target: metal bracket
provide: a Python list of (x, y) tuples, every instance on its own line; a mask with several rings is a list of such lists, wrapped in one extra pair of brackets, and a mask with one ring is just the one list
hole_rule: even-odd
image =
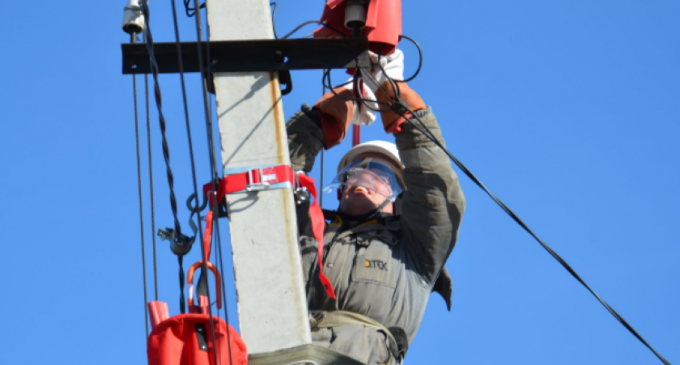
[[(369, 43), (366, 38), (336, 38), (334, 39), (297, 39), (220, 41), (202, 42), (201, 47), (203, 53), (204, 69), (214, 72), (247, 72), (312, 69), (336, 69), (364, 67), (370, 67), (370, 60), (368, 55)], [(142, 74), (151, 72), (149, 53), (145, 44), (122, 44), (122, 74)], [(154, 43), (154, 54), (161, 73), (179, 73), (179, 67), (176, 42)], [(197, 42), (181, 42), (183, 72), (200, 72)]]

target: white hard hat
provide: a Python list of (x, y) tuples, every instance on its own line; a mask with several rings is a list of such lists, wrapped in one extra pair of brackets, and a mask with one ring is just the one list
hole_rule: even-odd
[(401, 178), (402, 174), (403, 166), (399, 157), (398, 149), (394, 143), (383, 141), (370, 141), (358, 145), (349, 150), (340, 161), (338, 165), (337, 172), (340, 173), (347, 165), (356, 160), (368, 157), (376, 158), (384, 161), (394, 172), (403, 188), (403, 182)]

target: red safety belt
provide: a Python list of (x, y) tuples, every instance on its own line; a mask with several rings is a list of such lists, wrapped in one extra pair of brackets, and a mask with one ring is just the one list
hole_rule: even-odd
[[(225, 195), (246, 190), (250, 187), (254, 190), (264, 190), (268, 186), (276, 184), (288, 182), (293, 188), (303, 187), (307, 189), (314, 198), (314, 202), (310, 204), (309, 213), (312, 224), (314, 236), (318, 242), (318, 254), (319, 278), (326, 291), (327, 295), (333, 299), (337, 299), (330, 281), (324, 274), (322, 261), (323, 253), (323, 238), (325, 227), (325, 222), (321, 208), (318, 204), (317, 199), (317, 192), (314, 179), (301, 173), (297, 174), (300, 186), (296, 186), (296, 181), (293, 171), (289, 165), (279, 165), (271, 167), (254, 169), (241, 173), (228, 175), (220, 181), (216, 198), (217, 203), (221, 202)], [(205, 196), (210, 198), (212, 190), (212, 183), (208, 183), (203, 186)], [(212, 207), (212, 199), (210, 199), (210, 204)]]
[[(289, 182), (292, 187), (295, 183), (294, 175), (290, 166), (286, 165), (278, 165), (270, 167), (253, 169), (246, 172), (228, 175), (221, 180), (219, 184), (216, 199), (217, 202), (221, 202), (225, 195), (250, 189), (255, 190), (265, 190), (267, 186), (285, 182)], [(204, 185), (204, 190), (205, 196), (210, 197), (210, 191), (212, 191), (212, 183)], [(212, 205), (212, 198), (209, 203)]]

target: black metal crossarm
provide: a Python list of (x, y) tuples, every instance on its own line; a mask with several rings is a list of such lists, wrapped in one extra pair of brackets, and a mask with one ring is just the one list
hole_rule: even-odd
[[(247, 72), (314, 69), (345, 69), (371, 66), (368, 54), (369, 44), (367, 38), (345, 38), (341, 39), (296, 39), (200, 42), (203, 62), (210, 62), (210, 69), (214, 72)], [(151, 72), (148, 49), (142, 44), (122, 44), (123, 74), (145, 74)], [(166, 43), (154, 43), (154, 55), (157, 62), (159, 73), (176, 73), (180, 70), (178, 62), (177, 45), (174, 41)], [(184, 72), (200, 72), (198, 42), (181, 42), (181, 48)], [(207, 52), (208, 46), (210, 50), (209, 58)], [(205, 63), (204, 70), (209, 67)]]

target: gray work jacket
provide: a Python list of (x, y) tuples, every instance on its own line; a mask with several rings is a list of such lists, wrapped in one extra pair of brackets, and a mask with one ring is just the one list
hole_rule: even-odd
[[(414, 338), (421, 322), (429, 296), (456, 242), (465, 204), (465, 199), (447, 155), (434, 143), (419, 131), (406, 124), (404, 132), (396, 135), (396, 143), (403, 165), (404, 194), (398, 201), (397, 214), (362, 223), (348, 228), (339, 216), (327, 225), (324, 238), (323, 270), (333, 285), (338, 300), (328, 298), (318, 278), (317, 244), (307, 222), (305, 209), (299, 209), (300, 243), (309, 310), (345, 310), (365, 315), (388, 327), (400, 327), (406, 332), (409, 344)], [(343, 328), (313, 329), (313, 342), (344, 353), (366, 363), (394, 363), (385, 347), (386, 337), (375, 329), (349, 324)], [(321, 149), (315, 146), (301, 146), (311, 135), (320, 133), (314, 123), (305, 123), (305, 128), (289, 128), (292, 167), (303, 169), (314, 164), (309, 161)], [(444, 144), (436, 119), (429, 108), (418, 112), (420, 118), (440, 143)], [(304, 113), (298, 113), (289, 121), (289, 126), (298, 119), (306, 117)]]

